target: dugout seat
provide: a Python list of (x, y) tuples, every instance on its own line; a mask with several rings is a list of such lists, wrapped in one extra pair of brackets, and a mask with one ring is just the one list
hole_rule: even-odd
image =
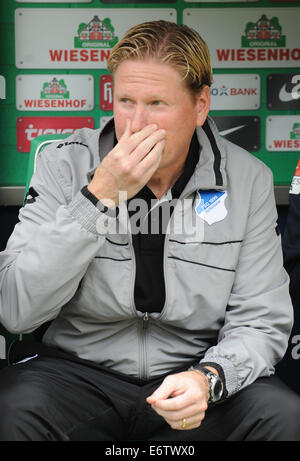
[[(31, 334), (21, 335), (10, 334), (0, 323), (0, 368), (2, 368), (11, 362), (12, 356), (14, 361), (21, 360), (25, 350), (26, 354), (30, 354), (31, 344), (35, 341), (39, 341), (47, 327), (47, 324), (43, 325)], [(38, 156), (46, 146), (54, 142), (57, 142), (70, 136), (70, 133), (56, 135), (54, 134), (42, 135), (34, 138), (31, 142), (31, 146), (29, 156), (27, 170), (24, 196), (23, 203), (24, 204), (30, 185), (31, 178), (36, 169), (36, 161)]]
[(31, 141), (31, 146), (27, 170), (25, 190), (24, 196), (24, 200), (25, 200), (29, 187), (32, 176), (36, 169), (36, 161), (38, 156), (42, 151), (45, 147), (54, 142), (56, 142), (66, 138), (70, 136), (70, 132), (65, 134), (58, 134), (60, 135), (55, 134), (43, 135), (36, 137)]

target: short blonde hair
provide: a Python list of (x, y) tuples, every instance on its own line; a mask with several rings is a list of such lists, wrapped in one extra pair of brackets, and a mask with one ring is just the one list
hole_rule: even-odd
[(185, 85), (193, 94), (198, 92), (205, 85), (211, 86), (212, 82), (212, 72), (210, 55), (207, 45), (196, 31), (184, 25), (179, 25), (175, 23), (161, 20), (156, 21), (151, 21), (142, 23), (131, 28), (112, 50), (107, 63), (108, 70), (114, 75), (119, 65), (124, 61), (130, 59), (136, 59), (138, 60), (150, 58), (157, 60), (159, 62), (168, 64), (172, 66), (179, 72)]

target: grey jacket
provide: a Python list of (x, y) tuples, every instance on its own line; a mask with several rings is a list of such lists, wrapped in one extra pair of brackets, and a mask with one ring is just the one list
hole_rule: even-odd
[(99, 162), (111, 150), (114, 140), (112, 121), (102, 130), (81, 129), (68, 138), (45, 149), (37, 159), (37, 170), (30, 185), (40, 194), (21, 209), (20, 218), (4, 252), (0, 253), (0, 320), (10, 332), (30, 332), (45, 322), (54, 319), (43, 338), (44, 342), (131, 376), (146, 378), (169, 372), (194, 360), (217, 363), (223, 368), (229, 396), (259, 377), (274, 374), (274, 366), (285, 353), (292, 324), (292, 307), (288, 290), (288, 277), (282, 266), (281, 238), (276, 231), (277, 217), (273, 191), (273, 179), (270, 170), (255, 157), (220, 137), (211, 119), (204, 128), (197, 128), (200, 150), (200, 160), (172, 215), (164, 249), (164, 271), (166, 291), (166, 300), (162, 313), (148, 314), (148, 319), (134, 306), (135, 261), (126, 203), (120, 204), (118, 218), (105, 215), (79, 191), (88, 183)]

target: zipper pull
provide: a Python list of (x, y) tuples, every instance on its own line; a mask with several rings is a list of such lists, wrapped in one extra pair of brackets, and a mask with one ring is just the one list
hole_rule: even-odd
[(142, 318), (143, 322), (143, 329), (147, 329), (148, 327), (148, 320), (149, 322), (148, 312), (145, 312)]

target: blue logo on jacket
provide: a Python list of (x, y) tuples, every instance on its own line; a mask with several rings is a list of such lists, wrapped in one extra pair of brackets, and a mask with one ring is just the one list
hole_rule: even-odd
[(200, 200), (195, 207), (196, 213), (203, 219), (209, 223), (207, 224), (212, 224), (225, 218), (227, 214), (227, 211), (224, 203), (227, 196), (227, 191), (209, 190), (203, 191), (198, 191), (198, 193)]

